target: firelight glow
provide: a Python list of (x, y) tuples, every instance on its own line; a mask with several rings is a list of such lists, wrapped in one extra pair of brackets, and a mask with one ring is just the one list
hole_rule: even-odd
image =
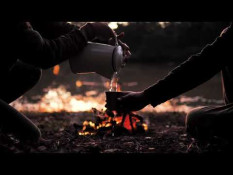
[[(119, 24), (125, 26), (127, 26), (131, 23), (129, 22), (110, 22), (109, 21), (108, 26), (114, 30), (118, 28), (119, 26)], [(165, 22), (158, 22), (158, 24), (162, 27), (160, 28), (165, 28), (171, 23), (169, 22), (163, 21)]]
[(37, 103), (28, 103), (30, 102), (22, 103), (16, 101), (12, 103), (13, 106), (20, 111), (37, 112), (46, 112), (50, 113), (55, 112), (60, 112), (64, 111), (69, 112), (80, 112), (89, 111), (93, 108), (99, 109), (99, 110), (103, 109), (107, 109), (104, 106), (104, 100), (105, 94), (103, 93), (100, 94), (95, 98), (91, 96), (73, 95), (69, 92), (62, 86), (61, 86), (57, 88), (52, 88), (48, 90), (48, 91), (45, 95), (41, 97), (41, 100)]
[(166, 28), (167, 26), (170, 22), (158, 22), (158, 23), (162, 28)]
[(117, 29), (119, 24), (125, 26), (129, 25), (129, 22), (110, 22), (109, 21), (108, 26), (114, 30)]
[[(82, 112), (91, 111), (93, 107), (99, 110), (106, 110), (105, 105), (105, 93), (103, 92), (98, 94), (96, 91), (88, 91), (83, 95), (72, 95), (71, 92), (67, 91), (65, 87), (61, 86), (57, 87), (59, 88), (52, 88), (48, 89), (47, 93), (42, 96), (39, 102), (35, 103), (32, 103), (27, 101), (22, 98), (17, 100), (10, 104), (15, 108), (20, 111), (31, 112), (48, 112), (48, 113), (65, 111), (68, 112)], [(148, 106), (141, 110), (141, 112), (158, 112), (156, 113), (165, 112), (184, 112), (186, 113), (188, 112), (193, 108), (184, 104), (182, 105), (178, 105), (171, 100), (159, 105), (155, 108)], [(183, 97), (183, 101), (184, 99), (188, 97)]]

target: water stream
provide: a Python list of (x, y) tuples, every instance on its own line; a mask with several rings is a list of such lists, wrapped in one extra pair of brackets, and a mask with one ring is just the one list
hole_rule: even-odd
[(110, 88), (109, 91), (112, 92), (117, 92), (118, 90), (118, 85), (119, 77), (119, 73), (118, 72), (114, 72), (113, 76), (112, 76), (110, 84)]

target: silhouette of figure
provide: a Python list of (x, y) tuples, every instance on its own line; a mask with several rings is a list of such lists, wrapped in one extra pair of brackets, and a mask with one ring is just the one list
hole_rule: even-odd
[(200, 53), (193, 55), (187, 60), (170, 72), (167, 76), (151, 86), (140, 92), (133, 92), (123, 97), (118, 99), (118, 103), (122, 110), (133, 111), (139, 110), (150, 104), (154, 107), (170, 99), (175, 97), (200, 85), (210, 79), (216, 74), (221, 71), (222, 75), (223, 93), (225, 101), (225, 106), (217, 106), (211, 107), (209, 106), (196, 108), (189, 113), (186, 118), (186, 127), (187, 131), (190, 135), (199, 139), (206, 139), (215, 136), (228, 138), (232, 138), (233, 107), (233, 51), (232, 53), (233, 45), (233, 33), (232, 24), (223, 31), (220, 36), (211, 44), (206, 45)]
[(8, 22), (3, 28), (1, 41), (4, 43), (1, 49), (3, 55), (8, 57), (4, 61), (1, 59), (0, 68), (0, 76), (1, 80), (0, 93), (0, 131), (4, 133), (10, 133), (24, 141), (38, 141), (41, 136), (40, 130), (25, 116), (8, 104), (11, 103), (30, 89), (39, 81), (42, 72), (41, 69), (48, 69), (68, 59), (76, 54), (84, 48), (88, 41), (98, 40), (103, 43), (114, 44), (117, 38), (119, 43), (124, 49), (126, 56), (130, 54), (128, 46), (119, 40), (124, 34), (117, 35), (106, 23), (88, 23), (80, 28), (74, 25), (64, 22)]

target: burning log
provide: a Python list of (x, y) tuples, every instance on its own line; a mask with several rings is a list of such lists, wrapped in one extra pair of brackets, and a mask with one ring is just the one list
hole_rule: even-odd
[(84, 121), (83, 124), (81, 131), (77, 131), (79, 135), (115, 135), (128, 134), (145, 133), (148, 129), (148, 125), (143, 122), (143, 118), (142, 117), (131, 112), (129, 113), (120, 113), (116, 111), (111, 111), (107, 109), (107, 110), (103, 112), (96, 110), (98, 109), (93, 108), (92, 110), (95, 118), (96, 120), (95, 122), (91, 121)]
[(116, 99), (121, 96), (126, 94), (129, 92), (113, 92), (109, 91), (107, 92), (106, 93), (106, 97), (107, 103), (106, 105), (107, 109), (103, 112), (96, 110), (98, 109), (92, 108), (94, 115), (94, 116), (96, 120), (94, 124), (92, 121), (84, 121), (82, 130), (77, 134), (81, 135), (98, 134), (116, 135), (120, 135), (123, 133), (132, 134), (139, 133), (143, 133), (147, 131), (148, 130), (148, 126), (143, 122), (143, 118), (140, 116), (132, 112), (119, 111), (116, 103)]

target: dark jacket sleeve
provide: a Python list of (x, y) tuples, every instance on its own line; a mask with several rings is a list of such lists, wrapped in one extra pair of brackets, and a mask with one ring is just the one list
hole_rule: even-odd
[(78, 28), (78, 27), (74, 25), (70, 24), (66, 22), (53, 22), (35, 21), (30, 22), (30, 23), (33, 29), (39, 32), (43, 38), (52, 39), (56, 38), (62, 35), (64, 35), (70, 32), (75, 28), (79, 29)]
[(84, 36), (79, 29), (75, 28), (66, 34), (65, 34), (53, 39), (47, 39), (41, 36), (40, 33), (32, 28), (25, 28), (18, 31), (16, 42), (17, 42), (19, 59), (26, 63), (45, 69), (52, 67), (57, 64), (58, 64), (67, 59), (68, 59), (76, 54), (86, 45), (87, 41)]
[(231, 25), (228, 29), (211, 44), (207, 45), (201, 52), (197, 54), (192, 56), (186, 61), (173, 70), (163, 79), (146, 89), (144, 91), (150, 102), (152, 106), (156, 107), (155, 106), (179, 95), (198, 86), (211, 78), (216, 74), (224, 67), (232, 62), (233, 54), (232, 50), (233, 48), (233, 35), (232, 28)]

